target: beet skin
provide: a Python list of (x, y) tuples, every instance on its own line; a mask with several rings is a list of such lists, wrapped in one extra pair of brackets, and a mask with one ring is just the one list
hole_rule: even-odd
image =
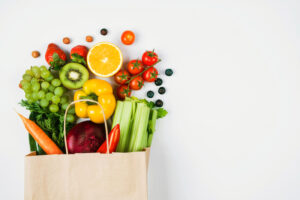
[(105, 131), (105, 127), (104, 124), (96, 124), (90, 121), (86, 121), (79, 123), (72, 128), (68, 133), (67, 138), (67, 145), (69, 153), (73, 154), (74, 153), (83, 153), (96, 152), (97, 150), (106, 139)]

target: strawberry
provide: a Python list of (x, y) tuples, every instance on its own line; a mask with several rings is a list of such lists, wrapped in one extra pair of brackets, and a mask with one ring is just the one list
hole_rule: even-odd
[(67, 58), (66, 55), (63, 50), (60, 49), (56, 44), (52, 43), (51, 42), (48, 46), (45, 56), (45, 58), (48, 64), (51, 65), (51, 68), (57, 70), (58, 70), (64, 65)]
[(71, 50), (70, 54), (70, 58), (71, 58), (73, 62), (79, 63), (85, 65), (86, 65), (86, 60), (88, 52), (88, 48), (86, 46), (80, 45), (78, 45), (74, 47)]

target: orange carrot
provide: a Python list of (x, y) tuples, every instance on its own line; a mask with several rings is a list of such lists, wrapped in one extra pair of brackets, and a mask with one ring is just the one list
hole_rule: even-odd
[(63, 153), (59, 148), (47, 135), (36, 123), (29, 119), (18, 113), (17, 114), (19, 115), (23, 122), (26, 129), (41, 147), (45, 152), (47, 154), (63, 154)]

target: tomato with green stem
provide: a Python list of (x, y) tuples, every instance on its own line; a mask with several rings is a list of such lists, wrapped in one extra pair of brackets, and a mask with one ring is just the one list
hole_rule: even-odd
[(131, 95), (131, 90), (128, 85), (121, 85), (117, 88), (116, 93), (117, 91), (117, 95), (119, 99), (125, 99), (125, 97), (130, 97)]
[(137, 77), (132, 78), (132, 80), (130, 80), (129, 85), (130, 89), (134, 90), (138, 90), (142, 88), (144, 84), (144, 81), (142, 77), (141, 76), (137, 76)]
[(128, 63), (127, 70), (128, 70), (130, 74), (135, 75), (136, 75), (140, 73), (144, 70), (144, 67), (142, 61), (138, 60), (132, 60)]
[(157, 69), (154, 67), (149, 67), (143, 74), (143, 76), (142, 74), (144, 80), (148, 82), (153, 82), (157, 79), (158, 73)]
[(116, 82), (117, 83), (121, 85), (126, 83), (126, 82), (130, 80), (130, 75), (128, 71), (124, 70), (121, 70), (114, 75), (114, 79)]
[(155, 64), (160, 61), (157, 54), (153, 51), (155, 50), (151, 51), (147, 51), (143, 54), (142, 58), (142, 61), (145, 65), (150, 66), (151, 66)]

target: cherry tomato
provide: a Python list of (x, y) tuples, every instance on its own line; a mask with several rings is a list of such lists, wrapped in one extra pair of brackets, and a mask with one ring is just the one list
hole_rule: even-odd
[(137, 76), (137, 77), (130, 81), (129, 85), (130, 87), (130, 89), (134, 90), (138, 90), (142, 88), (144, 84), (144, 81), (142, 77), (141, 76)]
[(133, 43), (135, 39), (135, 35), (132, 31), (126, 30), (128, 31), (124, 31), (121, 37), (121, 39), (122, 43), (126, 45), (130, 45), (133, 44)]
[(129, 85), (120, 85), (117, 89), (117, 95), (119, 99), (125, 99), (125, 97), (130, 97), (131, 93), (131, 89), (127, 86)]
[(143, 74), (143, 76), (142, 74), (144, 80), (148, 82), (153, 82), (157, 79), (158, 73), (157, 69), (153, 67), (149, 67)]
[(126, 83), (130, 78), (130, 75), (128, 71), (124, 70), (121, 70), (114, 75), (114, 79), (116, 82), (117, 83), (121, 85)]
[(127, 71), (128, 70), (130, 74), (135, 75), (141, 73), (144, 69), (144, 67), (142, 61), (138, 60), (133, 60), (129, 62), (127, 67)]
[(147, 51), (143, 54), (142, 59), (142, 61), (145, 65), (150, 66), (154, 65), (155, 64), (159, 61), (158, 56), (154, 51)]

